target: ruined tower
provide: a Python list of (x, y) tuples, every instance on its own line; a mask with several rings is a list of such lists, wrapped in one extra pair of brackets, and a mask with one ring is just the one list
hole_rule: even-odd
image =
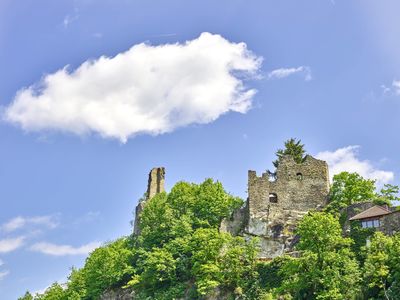
[(147, 200), (151, 199), (153, 197), (157, 194), (166, 191), (164, 186), (165, 182), (165, 167), (158, 167), (152, 169), (149, 174), (148, 179), (147, 191), (145, 195), (145, 198), (140, 201), (136, 207), (135, 213), (134, 230), (134, 235), (139, 235), (140, 233), (139, 222), (140, 224), (140, 215)]
[(278, 167), (276, 171), (276, 180), (271, 180), (268, 173), (263, 173), (261, 177), (257, 176), (255, 171), (248, 171), (248, 188), (247, 215), (244, 221), (244, 235), (256, 236), (260, 238), (261, 248), (261, 257), (270, 258), (278, 256), (291, 249), (294, 235), (293, 233), (297, 223), (309, 210), (316, 209), (323, 207), (326, 203), (329, 190), (329, 178), (328, 167), (325, 161), (319, 160), (309, 156), (306, 157), (303, 163), (296, 163), (291, 156), (286, 156), (280, 159)]

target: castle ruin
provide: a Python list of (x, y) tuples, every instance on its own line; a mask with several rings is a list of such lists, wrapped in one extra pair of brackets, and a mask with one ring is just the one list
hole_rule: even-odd
[[(260, 258), (272, 258), (292, 250), (294, 242), (294, 229), (299, 220), (310, 210), (320, 208), (326, 205), (329, 191), (329, 176), (327, 162), (316, 159), (308, 155), (302, 163), (296, 163), (291, 156), (285, 156), (280, 159), (276, 173), (276, 177), (273, 181), (267, 172), (258, 177), (255, 171), (248, 171), (248, 198), (245, 206), (235, 212), (230, 219), (223, 220), (220, 230), (243, 236), (250, 237), (254, 236), (259, 238), (261, 247)], [(165, 168), (153, 168), (149, 175), (148, 188), (145, 201), (141, 201), (136, 208), (136, 215), (134, 229), (135, 234), (140, 234), (139, 224), (141, 212), (146, 201), (158, 193), (164, 191)]]
[(150, 172), (148, 176), (148, 181), (147, 190), (145, 194), (143, 199), (141, 199), (136, 207), (135, 212), (134, 229), (133, 233), (136, 235), (140, 235), (140, 215), (142, 211), (146, 201), (153, 197), (157, 194), (165, 191), (165, 167), (156, 167), (158, 168), (153, 168)]
[(254, 171), (248, 171), (248, 186), (247, 215), (244, 219), (245, 224), (243, 232), (244, 235), (255, 236), (260, 237), (261, 247), (260, 257), (271, 258), (281, 255), (285, 252), (291, 250), (294, 242), (294, 230), (297, 223), (309, 210), (321, 208), (326, 205), (329, 191), (329, 177), (328, 166), (326, 162), (321, 160), (316, 159), (308, 155), (302, 163), (296, 163), (292, 156), (286, 156), (280, 159), (278, 167), (276, 171), (276, 179), (272, 181), (268, 173), (263, 173), (259, 178)]

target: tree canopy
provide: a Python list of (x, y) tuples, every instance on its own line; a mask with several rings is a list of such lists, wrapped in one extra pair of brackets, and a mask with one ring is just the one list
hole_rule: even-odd
[(304, 144), (302, 144), (300, 138), (298, 141), (296, 138), (292, 138), (284, 142), (284, 149), (278, 149), (276, 152), (277, 159), (273, 162), (274, 167), (277, 168), (279, 164), (279, 162), (282, 158), (283, 157), (287, 155), (293, 157), (293, 158), (297, 163), (301, 163), (304, 161), (306, 152), (304, 148)]
[[(203, 299), (207, 296), (222, 299), (264, 300), (281, 299), (383, 299), (396, 300), (400, 292), (400, 234), (390, 237), (369, 228), (368, 232), (361, 232), (359, 226), (354, 226), (350, 235), (345, 237), (339, 221), (339, 210), (353, 203), (372, 199), (383, 202), (398, 200), (398, 186), (386, 185), (377, 193), (374, 181), (366, 179), (355, 173), (344, 172), (334, 176), (328, 208), (321, 212), (310, 211), (298, 224), (296, 231), (299, 241), (295, 247), (297, 255), (277, 257), (267, 262), (258, 260), (259, 242), (256, 238), (235, 236), (219, 231), (221, 221), (243, 205), (243, 200), (227, 193), (221, 183), (208, 179), (200, 184), (179, 182), (167, 193), (161, 193), (146, 201), (140, 219), (140, 234), (123, 237), (96, 249), (88, 256), (83, 267), (79, 269), (73, 268), (65, 284), (53, 283), (43, 294), (31, 295), (28, 291), (19, 300), (87, 300), (98, 299), (104, 292), (115, 289), (134, 291), (135, 299), (142, 300)], [(291, 141), (302, 147), (299, 142)]]

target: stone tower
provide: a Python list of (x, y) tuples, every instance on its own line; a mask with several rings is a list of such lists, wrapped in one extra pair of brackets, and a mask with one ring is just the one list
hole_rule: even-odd
[(261, 257), (272, 258), (280, 255), (292, 248), (293, 234), (296, 224), (309, 210), (321, 208), (326, 204), (329, 191), (329, 178), (328, 167), (325, 161), (319, 160), (307, 155), (304, 162), (300, 164), (296, 163), (291, 156), (286, 156), (280, 159), (278, 167), (276, 171), (276, 180), (271, 180), (268, 173), (263, 173), (261, 177), (257, 176), (255, 171), (248, 171), (248, 188), (247, 215), (244, 222), (244, 235), (259, 236), (261, 243)]
[(140, 234), (139, 222), (140, 224), (140, 215), (147, 200), (151, 199), (153, 197), (157, 194), (166, 191), (164, 186), (165, 182), (165, 167), (158, 167), (152, 169), (149, 174), (148, 180), (147, 191), (144, 199), (137, 204), (135, 212), (134, 231), (135, 236)]

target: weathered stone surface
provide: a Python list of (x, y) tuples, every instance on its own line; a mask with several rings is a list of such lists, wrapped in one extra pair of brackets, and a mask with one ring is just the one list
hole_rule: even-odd
[(99, 300), (131, 300), (135, 299), (135, 294), (132, 289), (128, 289), (116, 288), (118, 289), (109, 290), (104, 293), (100, 296)]
[(247, 223), (248, 209), (247, 205), (235, 211), (231, 217), (223, 220), (221, 223), (220, 227), (220, 231), (223, 232), (228, 232), (235, 236), (238, 235), (243, 232), (244, 227)]
[[(276, 180), (272, 181), (267, 173), (263, 173), (259, 178), (255, 171), (249, 171), (248, 186), (248, 197), (246, 206), (238, 210), (228, 219), (223, 220), (219, 230), (235, 235), (252, 236), (260, 237), (261, 252), (260, 257), (271, 258), (281, 255), (286, 251), (290, 251), (293, 245), (295, 227), (298, 222), (309, 210), (323, 207), (326, 203), (329, 190), (329, 176), (327, 163), (307, 155), (303, 163), (296, 163), (290, 155), (280, 159)], [(139, 203), (136, 210), (134, 233), (140, 234), (139, 226), (141, 212), (147, 200), (152, 198), (156, 194), (164, 191), (165, 168), (155, 168), (150, 171), (146, 200)]]
[(380, 223), (381, 225), (380, 230), (387, 235), (392, 235), (398, 232), (400, 232), (400, 211), (395, 211), (390, 214), (384, 216), (380, 219)]
[(165, 180), (165, 168), (163, 167), (157, 167), (159, 168), (154, 168), (150, 171), (149, 175), (147, 193), (147, 200), (152, 198), (153, 197), (157, 194), (165, 191), (165, 186), (164, 188)]
[(261, 237), (261, 252), (260, 256), (264, 258), (272, 258), (278, 256), (291, 249), (294, 232), (297, 223), (309, 210), (321, 208), (326, 205), (329, 188), (329, 178), (328, 167), (326, 162), (307, 156), (304, 162), (300, 164), (296, 163), (291, 156), (285, 156), (280, 161), (276, 173), (276, 180), (270, 180), (268, 173), (264, 173), (259, 178), (254, 171), (249, 171), (248, 178), (248, 220), (244, 230), (244, 234)]
[(146, 194), (146, 198), (142, 201), (140, 201), (136, 207), (135, 211), (134, 232), (135, 236), (140, 234), (139, 222), (140, 224), (140, 215), (142, 211), (146, 201), (153, 197), (157, 194), (165, 191), (165, 167), (158, 167), (152, 169), (149, 174), (147, 190)]

